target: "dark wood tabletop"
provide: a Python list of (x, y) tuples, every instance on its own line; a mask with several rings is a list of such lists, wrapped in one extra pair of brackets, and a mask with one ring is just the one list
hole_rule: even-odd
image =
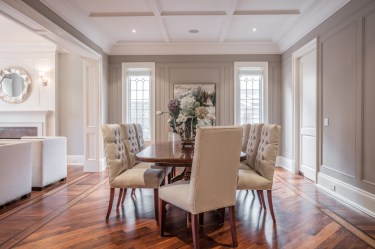
[[(149, 162), (158, 163), (158, 165), (162, 165), (181, 166), (181, 165), (186, 166), (191, 166), (193, 159), (194, 150), (191, 148), (184, 148), (184, 150), (179, 142), (175, 142), (169, 141), (171, 142), (160, 142), (150, 145), (140, 152), (136, 154), (136, 160), (143, 162)], [(241, 161), (246, 159), (245, 153), (241, 152), (240, 157)]]

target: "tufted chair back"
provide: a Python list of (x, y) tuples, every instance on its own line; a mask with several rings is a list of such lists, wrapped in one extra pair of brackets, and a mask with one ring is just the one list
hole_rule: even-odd
[(257, 172), (265, 178), (272, 182), (273, 182), (273, 177), (275, 165), (276, 157), (277, 157), (280, 140), (281, 126), (273, 124), (265, 124), (262, 129), (260, 143), (259, 142), (258, 153), (255, 162), (255, 168)]
[(134, 124), (121, 124), (121, 128), (123, 132), (123, 138), (125, 142), (126, 145), (131, 153), (135, 154), (139, 152), (139, 147), (138, 143), (136, 130)]
[(109, 182), (111, 183), (113, 180), (115, 178), (130, 167), (128, 156), (128, 152), (125, 146), (121, 133), (120, 125), (116, 124), (107, 124), (101, 126), (102, 131), (105, 150), (107, 166), (109, 173)]
[(135, 125), (134, 123), (134, 127), (136, 132), (136, 136), (138, 144), (138, 148), (140, 152), (141, 151), (145, 148), (145, 144), (143, 134), (143, 130), (141, 124), (136, 123)]
[(248, 141), (249, 140), (249, 136), (251, 127), (251, 124), (245, 124), (243, 125), (242, 126), (243, 130), (242, 141), (242, 152), (246, 153)]
[(252, 124), (251, 127), (246, 152), (246, 164), (250, 166), (251, 168), (255, 170), (255, 161), (258, 153), (258, 149), (261, 138), (261, 134), (264, 124)]

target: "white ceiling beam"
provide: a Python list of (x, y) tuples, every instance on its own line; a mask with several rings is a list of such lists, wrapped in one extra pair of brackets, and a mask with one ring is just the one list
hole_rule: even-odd
[(91, 17), (135, 17), (150, 16), (154, 16), (154, 13), (150, 12), (93, 12), (88, 15)]
[(154, 14), (156, 22), (158, 26), (161, 33), (162, 37), (164, 41), (169, 43), (170, 41), (170, 39), (166, 30), (166, 28), (161, 16), (159, 6), (157, 0), (148, 0), (148, 2)]
[(228, 6), (227, 10), (226, 11), (226, 15), (225, 20), (223, 24), (219, 38), (219, 42), (223, 42), (226, 38), (229, 30), (230, 25), (232, 20), (233, 14), (234, 13), (237, 6), (238, 0), (232, 0)]
[(300, 14), (300, 10), (296, 9), (291, 9), (293, 10), (246, 10), (236, 11), (235, 10), (234, 15), (296, 15)]
[(226, 15), (226, 12), (224, 11), (163, 11), (162, 13), (161, 11), (161, 16), (221, 16)]

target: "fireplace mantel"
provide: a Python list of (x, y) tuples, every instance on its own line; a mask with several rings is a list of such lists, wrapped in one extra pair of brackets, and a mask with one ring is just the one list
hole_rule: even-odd
[(38, 131), (38, 136), (46, 136), (47, 120), (48, 113), (51, 111), (47, 110), (0, 110), (0, 127), (37, 127)]

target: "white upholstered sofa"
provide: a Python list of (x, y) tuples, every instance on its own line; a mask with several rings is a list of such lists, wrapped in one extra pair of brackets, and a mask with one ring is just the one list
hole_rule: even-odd
[(32, 147), (32, 186), (34, 190), (39, 190), (50, 184), (61, 180), (65, 180), (67, 176), (67, 141), (66, 137), (22, 137), (20, 141), (26, 141), (31, 143)]
[(6, 141), (0, 141), (0, 205), (2, 205), (19, 198), (30, 193), (31, 191), (31, 173), (32, 175), (31, 166), (31, 143), (10, 143)]

